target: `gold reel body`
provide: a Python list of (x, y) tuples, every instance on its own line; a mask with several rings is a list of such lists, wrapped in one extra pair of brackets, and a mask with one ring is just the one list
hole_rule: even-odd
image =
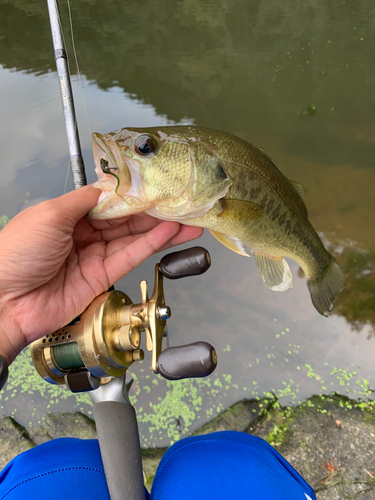
[[(142, 358), (142, 352), (139, 348), (140, 340), (140, 335), (130, 331), (130, 325), (128, 329), (129, 333), (123, 343), (129, 350), (120, 349), (116, 347), (119, 336), (119, 330), (122, 329), (122, 336), (125, 337), (125, 326), (121, 324), (121, 313), (124, 307), (131, 308), (132, 302), (127, 295), (119, 291), (107, 292), (96, 298), (82, 314), (78, 322), (58, 330), (51, 334), (45, 336), (31, 345), (31, 356), (36, 369), (41, 376), (51, 383), (62, 384), (66, 383), (65, 376), (73, 370), (87, 369), (93, 376), (99, 379), (110, 377), (117, 377), (123, 374), (134, 361)], [(61, 350), (61, 346), (67, 346), (70, 345), (71, 349)], [(75, 360), (77, 366), (70, 366)]]

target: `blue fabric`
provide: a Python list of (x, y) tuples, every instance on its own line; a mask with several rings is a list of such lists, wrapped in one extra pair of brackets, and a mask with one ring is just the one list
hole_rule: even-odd
[(55, 498), (61, 500), (72, 500), (76, 498), (98, 500), (110, 500), (99, 449), (98, 440), (80, 440), (72, 438), (62, 438), (47, 442), (21, 454), (11, 461), (3, 470), (0, 475), (0, 499), (13, 500), (17, 499), (32, 500), (51, 500)]
[(283, 457), (267, 443), (258, 437), (243, 433), (231, 431), (225, 431), (202, 436), (187, 438), (176, 443), (166, 452), (161, 461), (154, 479), (151, 495), (152, 500), (237, 500), (241, 499), (252, 500), (316, 500), (313, 490)]
[[(238, 500), (242, 498), (249, 500), (287, 500), (316, 500), (313, 491), (301, 477), (274, 449), (261, 439), (244, 433), (227, 431), (207, 435), (184, 439), (174, 444), (164, 455), (156, 473), (151, 494), (151, 500), (221, 500)], [(62, 438), (45, 443), (19, 455), (8, 464), (0, 474), (0, 500), (74, 500), (110, 500), (97, 440), (80, 440), (72, 438)], [(150, 498), (145, 490), (146, 500)]]

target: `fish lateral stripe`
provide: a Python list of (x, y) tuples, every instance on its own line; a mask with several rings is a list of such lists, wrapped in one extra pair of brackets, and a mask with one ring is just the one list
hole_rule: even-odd
[(281, 208), (279, 204), (275, 209), (270, 216), (272, 221), (275, 221), (279, 216)]
[(286, 217), (286, 213), (284, 212), (278, 220), (280, 226), (283, 226), (285, 222)]
[(251, 188), (250, 191), (250, 199), (255, 200), (258, 198), (262, 191), (262, 187), (258, 186), (260, 187), (255, 188)]

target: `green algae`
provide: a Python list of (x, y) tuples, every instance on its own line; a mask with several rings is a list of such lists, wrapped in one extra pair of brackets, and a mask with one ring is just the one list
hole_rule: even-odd
[[(158, 437), (167, 435), (171, 443), (179, 439), (183, 435), (190, 433), (196, 423), (200, 419), (213, 418), (225, 409), (220, 400), (226, 393), (224, 386), (230, 388), (234, 385), (230, 383), (231, 377), (224, 375), (221, 379), (217, 376), (201, 379), (187, 379), (176, 381), (166, 381), (166, 388), (164, 397), (159, 396), (157, 402), (150, 402), (148, 408), (141, 407), (137, 408), (137, 402), (143, 391), (148, 392), (148, 386), (140, 386), (136, 396), (131, 396), (131, 402), (136, 406), (139, 423), (147, 425), (149, 437), (146, 441), (154, 441)], [(210, 406), (206, 408), (209, 400)], [(157, 375), (158, 380), (162, 378)]]
[[(307, 105), (304, 109), (299, 112), (299, 115), (302, 117), (307, 116), (311, 116), (315, 114), (316, 112), (317, 107), (314, 105)], [(305, 62), (309, 63), (308, 61)]]
[[(233, 402), (232, 392), (240, 390), (242, 398), (263, 402), (264, 397), (272, 401), (273, 407), (277, 408), (282, 404), (287, 404), (285, 412), (296, 405), (304, 404), (312, 409), (316, 404), (316, 399), (310, 399), (305, 404), (299, 393), (301, 384), (308, 380), (312, 380), (313, 386), (312, 391), (329, 397), (327, 388), (332, 386), (349, 394), (358, 401), (347, 398), (340, 399), (339, 403), (340, 407), (349, 410), (355, 407), (365, 412), (373, 411), (375, 404), (372, 398), (373, 394), (369, 381), (361, 376), (361, 369), (347, 368), (342, 367), (324, 368), (324, 376), (315, 369), (310, 363), (294, 367), (298, 376), (298, 382), (293, 378), (275, 381), (275, 386), (266, 391), (262, 390), (258, 381), (252, 377), (253, 370), (249, 369), (248, 373), (236, 380), (232, 374), (215, 372), (209, 378), (199, 379), (188, 379), (177, 381), (166, 381), (159, 375), (150, 374), (149, 369), (139, 368), (136, 373), (128, 372), (134, 381), (130, 399), (136, 409), (142, 437), (142, 446), (152, 447), (164, 444), (166, 439), (171, 443), (190, 433), (200, 425), (221, 413), (228, 405), (228, 401)], [(14, 416), (21, 411), (27, 413), (27, 422), (34, 424), (37, 419), (43, 420), (40, 401), (44, 401), (46, 411), (61, 411), (61, 407), (78, 410), (90, 415), (92, 406), (87, 393), (73, 394), (63, 386), (48, 384), (37, 373), (32, 364), (28, 347), (17, 358), (10, 367), (10, 376), (4, 391), (0, 395), (1, 410), (9, 412)], [(280, 443), (288, 433), (286, 413), (277, 425), (270, 431), (268, 439), (270, 443)], [(288, 344), (290, 355), (290, 361), (299, 350), (299, 346)], [(32, 406), (24, 406), (16, 403), (24, 400), (31, 401)], [(255, 364), (261, 363), (263, 358), (256, 358)], [(318, 412), (324, 413), (324, 409), (317, 407)], [(266, 406), (263, 417), (267, 415)]]
[(268, 435), (265, 440), (272, 446), (278, 446), (284, 442), (285, 442), (287, 438), (291, 433), (291, 431), (287, 423), (284, 422), (274, 426), (272, 430)]
[(4, 226), (9, 222), (9, 218), (5, 215), (1, 216), (0, 217), (0, 228), (6, 227)]
[(20, 395), (25, 394), (32, 395), (36, 393), (42, 397), (48, 399), (50, 407), (59, 402), (58, 400), (75, 399), (78, 404), (82, 404), (86, 403), (91, 404), (88, 394), (83, 393), (73, 394), (69, 390), (62, 386), (50, 384), (46, 383), (39, 375), (34, 368), (31, 359), (29, 346), (14, 360), (9, 369), (9, 376), (6, 387), (0, 394), (0, 402), (6, 401), (10, 398), (14, 398), (18, 394)]

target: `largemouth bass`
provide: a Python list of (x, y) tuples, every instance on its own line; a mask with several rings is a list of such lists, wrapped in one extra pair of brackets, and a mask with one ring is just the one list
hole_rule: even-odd
[(128, 128), (102, 135), (98, 133), (93, 133), (93, 146), (98, 182), (96, 186), (103, 190), (100, 203), (88, 214), (93, 219), (108, 219), (144, 212), (158, 218), (206, 228), (225, 246), (242, 255), (254, 255), (258, 269), (266, 286), (275, 291), (284, 291), (292, 286), (292, 277), (290, 269), (284, 257), (288, 257), (298, 263), (305, 273), (313, 304), (320, 314), (329, 317), (332, 307), (332, 302), (345, 285), (345, 277), (337, 262), (327, 251), (307, 218), (303, 186), (286, 178), (262, 150), (239, 138), (228, 133), (196, 126), (175, 126), (177, 127)]

